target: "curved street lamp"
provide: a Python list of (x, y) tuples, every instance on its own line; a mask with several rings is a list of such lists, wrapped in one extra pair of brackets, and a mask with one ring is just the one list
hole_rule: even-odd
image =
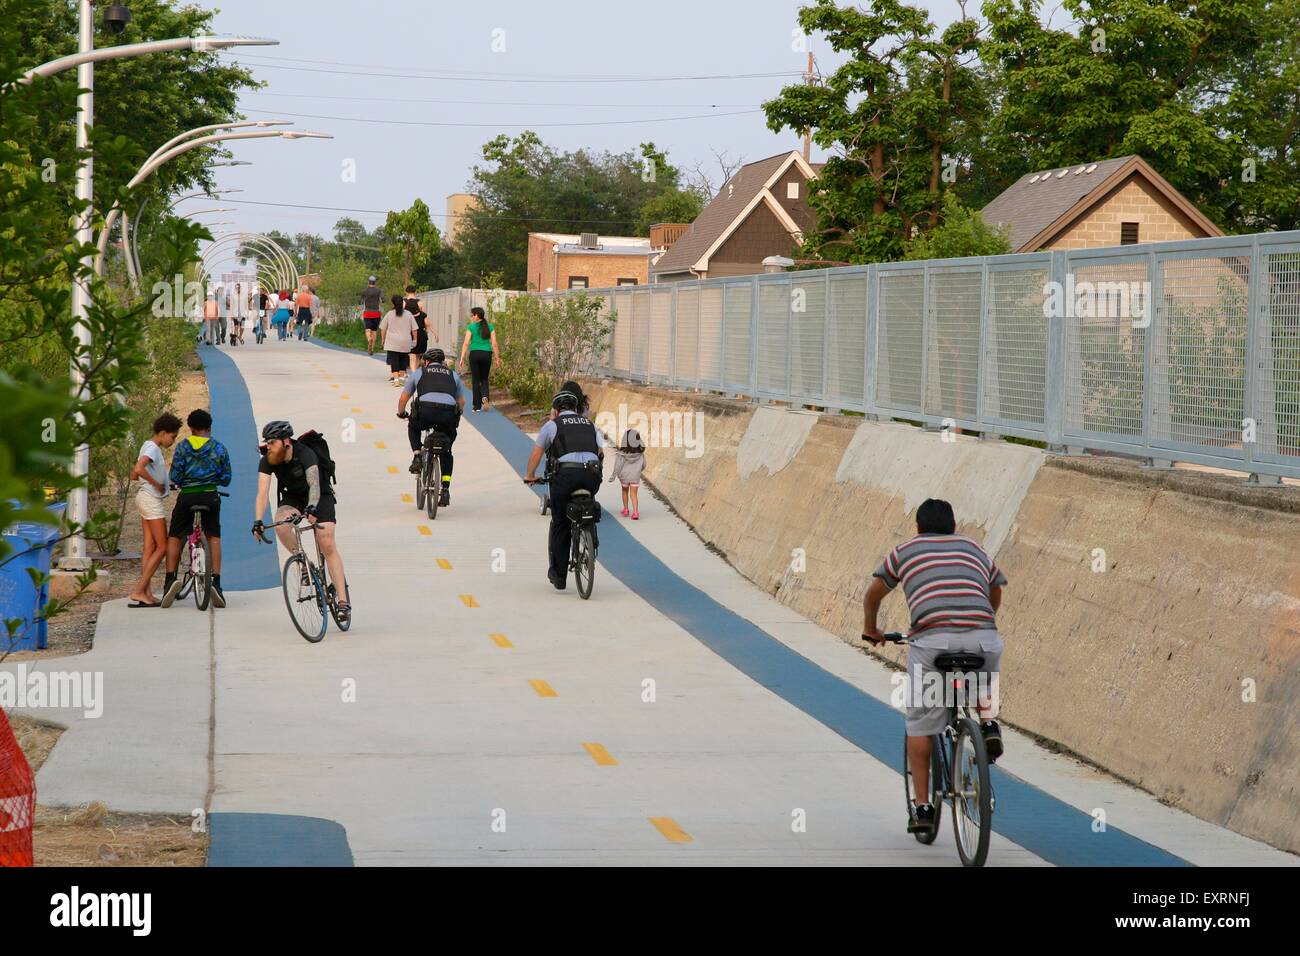
[(270, 262), (276, 266), (277, 278), (281, 280), (279, 289), (296, 287), (299, 273), (295, 264), (284, 249), (276, 242), (263, 234), (247, 232), (238, 232), (220, 235), (206, 248), (201, 256), (201, 262), (206, 263), (206, 259), (222, 246), (233, 243), (250, 245), (271, 255)]

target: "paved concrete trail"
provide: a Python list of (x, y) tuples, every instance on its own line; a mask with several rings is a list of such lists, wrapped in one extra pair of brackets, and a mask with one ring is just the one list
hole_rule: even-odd
[[(529, 442), (498, 413), (466, 414), (457, 444), (451, 506), (431, 522), (414, 508), (406, 434), (383, 365), (362, 355), (310, 344), (269, 342), (221, 352), (205, 348), (220, 438), (236, 453), (237, 480), (223, 513), (228, 608), (204, 617), (190, 605), (138, 619), (111, 609), (87, 664), (107, 671), (110, 701), (99, 723), (75, 717), (40, 780), (44, 799), (70, 803), (105, 796), (117, 809), (210, 807), (214, 862), (347, 862), (362, 864), (517, 863), (957, 864), (949, 820), (934, 846), (923, 847), (905, 832), (899, 760), (901, 718), (889, 708), (887, 670), (770, 599), (709, 551), (646, 491), (639, 523), (618, 517), (616, 485), (604, 485), (601, 560), (591, 601), (554, 591), (545, 578), (545, 525), (534, 493), (519, 481)], [(998, 818), (990, 865), (1280, 863), (1294, 859), (1160, 805), (1152, 799), (1012, 735), (998, 775)], [(339, 534), (355, 609), (354, 629), (309, 645), (292, 629), (278, 584), (282, 550), (252, 544), (255, 426), (274, 417), (327, 434), (339, 467)], [(123, 697), (147, 675), (150, 688), (178, 687), (142, 710)], [(325, 836), (296, 829), (303, 817), (327, 822)], [(156, 740), (164, 727), (169, 748), (159, 763)]]

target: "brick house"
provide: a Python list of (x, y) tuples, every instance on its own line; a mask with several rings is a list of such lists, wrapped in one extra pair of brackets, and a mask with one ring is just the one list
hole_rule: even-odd
[(650, 260), (654, 254), (649, 238), (599, 236), (593, 233), (578, 235), (546, 233), (528, 233), (527, 282), (528, 291), (556, 291), (574, 288), (603, 288), (621, 285), (642, 285), (648, 282)]
[(1013, 252), (1106, 247), (1140, 243), (1222, 236), (1222, 231), (1140, 157), (1133, 155), (1025, 175), (981, 210), (985, 224), (1007, 228)]
[(804, 232), (815, 227), (816, 217), (807, 201), (808, 181), (815, 178), (817, 167), (806, 162), (797, 150), (743, 165), (684, 232), (650, 268), (653, 282), (762, 273), (762, 260), (772, 255), (791, 256), (802, 241)]

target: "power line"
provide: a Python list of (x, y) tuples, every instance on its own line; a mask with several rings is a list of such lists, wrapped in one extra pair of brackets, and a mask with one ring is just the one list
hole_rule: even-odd
[(282, 63), (256, 62), (248, 65), (257, 68), (268, 68), (288, 71), (403, 79), (414, 79), (467, 82), (581, 84), (586, 83), (644, 83), (689, 81), (693, 82), (803, 76), (801, 72), (789, 71), (737, 74), (662, 76), (656, 77), (608, 76), (604, 77), (594, 76), (567, 78), (545, 78), (535, 75), (522, 74), (513, 76), (501, 75), (442, 73), (409, 73), (391, 72), (394, 68), (382, 68), (391, 71), (382, 73), (363, 71), (287, 66)]
[[(248, 200), (227, 199), (226, 202), (274, 207), (387, 215), (391, 210), (365, 209), (361, 208)], [(501, 216), (489, 213), (493, 218), (501, 221), (561, 223), (571, 224), (588, 223), (603, 225), (633, 225), (630, 221), (583, 219), (558, 219), (547, 217), (521, 217)], [(435, 218), (461, 218), (466, 214), (429, 213)]]
[(255, 91), (241, 93), (241, 96), (269, 96), (306, 99), (443, 105), (541, 107), (592, 108), (699, 108), (703, 109), (734, 108), (752, 108), (758, 105), (750, 103), (608, 103), (542, 102), (465, 100), (461, 99), (402, 98), (336, 95), (325, 95), (314, 93), (287, 93)]
[(761, 109), (744, 110), (683, 116), (601, 121), (586, 121), (542, 123), (531, 122), (523, 123), (498, 122), (474, 123), (376, 119), (367, 117), (356, 117), (295, 113), (281, 111), (250, 109), (245, 112), (259, 113), (298, 118), (392, 125), (433, 127), (484, 128), (517, 127), (528, 128), (575, 127), (586, 127), (624, 125), (634, 125), (716, 118), (761, 113)]

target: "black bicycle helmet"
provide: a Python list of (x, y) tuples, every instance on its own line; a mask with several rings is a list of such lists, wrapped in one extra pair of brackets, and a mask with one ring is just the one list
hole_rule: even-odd
[(565, 411), (563, 410), (577, 411), (579, 407), (580, 401), (579, 397), (571, 392), (567, 391), (561, 391), (555, 395), (552, 401), (552, 408), (557, 411)]
[(432, 348), (425, 352), (423, 357), (425, 362), (440, 364), (445, 363), (445, 353), (443, 349), (439, 348)]
[(288, 421), (276, 420), (266, 424), (262, 430), (262, 436), (263, 440), (287, 439), (293, 436), (293, 430), (292, 426)]

